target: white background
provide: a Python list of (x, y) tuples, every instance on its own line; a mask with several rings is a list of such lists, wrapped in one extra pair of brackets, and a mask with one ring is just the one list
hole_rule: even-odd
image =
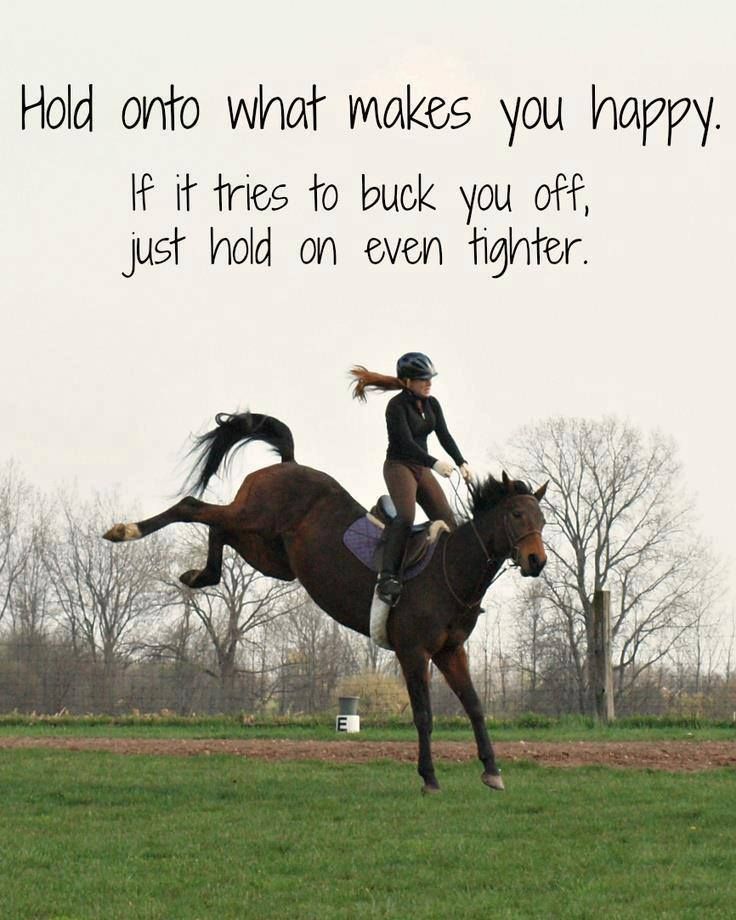
[[(189, 433), (209, 427), (216, 411), (247, 407), (282, 418), (294, 429), (298, 460), (328, 470), (365, 504), (380, 491), (385, 437), (382, 396), (361, 407), (349, 399), (346, 371), (355, 362), (391, 374), (398, 354), (415, 348), (429, 353), (440, 371), (435, 389), (460, 448), (477, 468), (498, 473), (504, 442), (517, 426), (555, 415), (599, 417), (610, 412), (675, 437), (706, 536), (725, 563), (736, 561), (732, 488), (735, 439), (733, 426), (734, 16), (731, 3), (458, 3), (286, 4), (225, 3), (5, 4), (2, 8), (2, 197), (0, 297), (4, 343), (0, 390), (2, 450), (41, 489), (75, 481), (83, 493), (113, 488), (148, 516), (166, 506), (182, 480), (181, 452)], [(499, 279), (471, 264), (458, 183), (513, 183), (514, 215), (488, 213), (482, 221), (494, 238), (508, 229), (584, 237), (570, 266), (514, 267)], [(409, 81), (417, 96), (469, 97), (470, 125), (457, 131), (347, 130), (347, 94), (400, 95)], [(715, 99), (708, 145), (700, 147), (701, 128), (692, 110), (667, 148), (663, 128), (655, 128), (645, 149), (637, 131), (590, 130), (590, 83), (622, 102), (628, 96)], [(258, 84), (287, 98), (308, 94), (314, 82), (323, 95), (317, 132), (229, 130), (226, 97), (255, 94)], [(71, 83), (78, 96), (94, 84), (94, 132), (20, 130), (21, 83), (54, 95)], [(201, 119), (192, 131), (126, 131), (119, 120), (128, 96), (167, 94), (170, 84), (200, 101)], [(420, 170), (435, 186), (436, 213), (384, 216), (359, 211), (360, 172), (383, 182), (411, 182)], [(370, 267), (362, 251), (369, 236), (439, 234), (446, 254), (444, 267)], [(287, 182), (290, 205), (276, 214), (217, 214), (212, 187), (220, 170), (235, 181)], [(236, 236), (272, 225), (273, 268), (208, 266), (208, 228)], [(512, 149), (498, 99), (544, 95), (564, 98), (564, 131), (520, 131)], [(529, 201), (535, 186), (560, 172), (583, 174), (591, 216), (536, 214)], [(170, 236), (176, 223), (186, 236), (180, 264), (143, 268), (126, 281), (131, 234)], [(299, 265), (299, 240), (317, 233), (335, 235), (340, 250), (337, 268)], [(314, 172), (340, 186), (341, 204), (329, 215), (313, 215), (307, 190)], [(145, 215), (130, 212), (130, 173), (148, 171), (157, 183)], [(187, 170), (198, 183), (189, 215), (174, 211), (174, 178)], [(236, 467), (234, 479), (266, 458), (254, 448)]]

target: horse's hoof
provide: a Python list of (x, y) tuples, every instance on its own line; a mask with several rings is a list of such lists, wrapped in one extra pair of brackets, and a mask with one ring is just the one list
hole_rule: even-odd
[(125, 525), (121, 523), (122, 524), (117, 524), (110, 528), (103, 536), (104, 539), (113, 542), (122, 542), (125, 538)]
[(431, 795), (436, 794), (441, 792), (441, 787), (437, 784), (432, 785), (426, 784), (421, 789), (422, 795)]
[(141, 537), (141, 533), (139, 527), (135, 524), (118, 523), (111, 528), (103, 535), (103, 538), (112, 542), (122, 542), (137, 539)]
[(193, 588), (201, 587), (197, 580), (201, 574), (201, 570), (189, 570), (179, 575), (179, 581), (188, 587)]
[(214, 575), (206, 569), (200, 570), (190, 570), (179, 576), (179, 580), (187, 586), (193, 589), (198, 589), (219, 584), (219, 576)]
[(506, 790), (501, 776), (497, 774), (483, 773), (481, 777), (483, 783), (492, 789), (500, 791)]

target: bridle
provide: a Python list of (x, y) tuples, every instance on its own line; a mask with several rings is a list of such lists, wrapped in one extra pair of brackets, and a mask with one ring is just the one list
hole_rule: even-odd
[(457, 505), (461, 509), (478, 541), (486, 560), (486, 566), (479, 584), (479, 590), (485, 582), (488, 570), (508, 560), (508, 566), (500, 568), (483, 589), (480, 595), (476, 600), (469, 602), (462, 600), (455, 591), (450, 583), (447, 567), (447, 548), (452, 537), (456, 531), (452, 531), (443, 541), (442, 564), (445, 583), (452, 597), (465, 609), (471, 609), (479, 605), (483, 597), (492, 584), (511, 568), (519, 566), (519, 544), (528, 537), (537, 534), (541, 537), (541, 529), (532, 529), (519, 536), (514, 537), (509, 523), (510, 513), (506, 510), (503, 515), (504, 530), (509, 544), (509, 553), (501, 557), (490, 554), (476, 526), (469, 509), (465, 504), (452, 478), (450, 481), (456, 497)]
[(512, 565), (518, 567), (519, 565), (519, 544), (526, 538), (535, 534), (541, 536), (542, 532), (538, 529), (532, 529), (514, 539), (511, 532), (508, 522), (509, 512), (504, 512), (504, 527), (511, 551), (510, 555), (512, 560)]

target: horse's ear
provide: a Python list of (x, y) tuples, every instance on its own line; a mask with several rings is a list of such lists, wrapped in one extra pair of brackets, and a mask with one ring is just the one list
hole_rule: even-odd
[(508, 476), (505, 470), (502, 473), (502, 481), (507, 493), (512, 494), (514, 493), (514, 486), (513, 481)]
[(547, 488), (549, 484), (549, 480), (544, 483), (541, 487), (534, 492), (534, 496), (540, 503), (546, 492)]

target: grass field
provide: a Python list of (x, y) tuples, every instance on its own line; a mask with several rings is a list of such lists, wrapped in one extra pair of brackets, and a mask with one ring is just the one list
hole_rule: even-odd
[[(11, 714), (0, 716), (0, 736), (117, 737), (182, 738), (296, 739), (339, 740), (346, 736), (335, 732), (334, 716), (266, 720), (245, 725), (236, 717), (117, 716), (48, 716), (36, 717)], [(736, 723), (691, 719), (662, 719), (643, 717), (619, 720), (608, 726), (599, 725), (592, 720), (580, 717), (551, 718), (529, 715), (516, 720), (488, 723), (492, 738), (502, 741), (533, 740), (537, 741), (736, 740)], [(417, 737), (409, 715), (403, 718), (380, 721), (361, 719), (361, 733), (348, 736), (352, 741), (412, 741)], [(437, 740), (472, 740), (472, 732), (466, 717), (435, 719), (433, 737)]]
[(270, 764), (230, 757), (153, 757), (36, 751), (0, 751), (0, 857), (2, 918), (287, 918), (692, 917), (734, 917), (736, 900), (736, 776), (732, 770), (690, 775), (592, 768), (565, 771), (513, 764), (504, 772), (510, 791), (495, 794), (481, 786), (478, 765), (442, 764), (443, 795), (422, 798), (418, 778), (406, 765), (379, 763), (357, 766), (303, 762)]

